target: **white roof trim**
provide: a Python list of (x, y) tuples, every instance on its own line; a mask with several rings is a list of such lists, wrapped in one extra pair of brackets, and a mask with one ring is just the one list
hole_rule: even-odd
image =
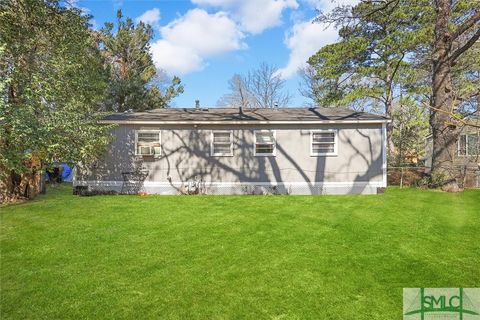
[(208, 124), (223, 125), (232, 124), (237, 125), (260, 124), (340, 124), (359, 124), (363, 123), (372, 124), (378, 124), (389, 123), (392, 121), (385, 119), (383, 120), (325, 120), (303, 121), (290, 121), (286, 120), (282, 121), (276, 120), (278, 121), (158, 121), (136, 120), (100, 120), (99, 123), (102, 124), (136, 124), (147, 125), (170, 124), (185, 125), (189, 124), (198, 125)]

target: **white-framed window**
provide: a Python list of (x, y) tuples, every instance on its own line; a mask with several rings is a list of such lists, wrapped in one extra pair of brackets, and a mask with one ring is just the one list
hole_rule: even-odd
[(233, 131), (229, 130), (216, 130), (211, 132), (211, 156), (233, 156)]
[(141, 156), (161, 156), (161, 130), (135, 130), (135, 154)]
[(276, 153), (276, 131), (272, 130), (255, 130), (254, 133), (254, 156), (274, 156)]
[(337, 139), (338, 131), (335, 129), (325, 129), (323, 130), (312, 130), (311, 132), (310, 151), (312, 156), (336, 156), (338, 153), (338, 143)]
[(463, 134), (459, 136), (458, 145), (458, 155), (461, 156), (475, 156), (480, 155), (480, 140), (479, 135), (475, 134)]

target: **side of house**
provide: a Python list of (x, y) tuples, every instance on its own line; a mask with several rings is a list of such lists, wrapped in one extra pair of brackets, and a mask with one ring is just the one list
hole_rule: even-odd
[[(454, 170), (455, 170), (458, 182), (463, 186), (469, 188), (480, 188), (480, 132), (479, 128), (465, 126), (461, 131), (458, 138), (456, 151), (454, 161)], [(431, 172), (433, 149), (433, 144), (432, 137), (428, 136), (426, 139), (425, 146), (426, 154), (425, 161), (426, 173)]]
[(283, 193), (292, 194), (348, 194), (353, 193), (374, 194), (386, 186), (386, 136), (385, 121), (377, 119), (373, 121), (324, 121), (318, 120), (299, 123), (287, 123), (290, 121), (264, 121), (255, 123), (251, 118), (244, 122), (236, 120), (225, 123), (215, 123), (203, 121), (178, 121), (171, 123), (148, 121), (138, 123), (122, 121), (113, 131), (115, 139), (104, 158), (94, 166), (77, 170), (74, 185), (120, 191), (124, 185), (125, 173), (140, 168), (144, 168), (145, 176), (142, 187), (147, 193), (174, 194), (185, 193), (193, 183), (201, 182), (205, 194), (219, 194)]

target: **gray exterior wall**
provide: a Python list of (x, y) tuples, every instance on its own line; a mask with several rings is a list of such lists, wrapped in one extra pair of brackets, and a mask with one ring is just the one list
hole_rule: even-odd
[[(457, 151), (454, 156), (454, 162), (453, 164), (456, 170), (457, 177), (457, 182), (462, 186), (470, 188), (480, 188), (480, 155), (473, 156), (459, 155), (458, 152), (458, 140), (457, 143)], [(431, 135), (425, 139), (425, 173), (431, 173), (432, 162), (433, 158), (433, 139)], [(477, 135), (480, 135), (479, 129), (474, 127), (465, 126), (458, 135), (468, 134)]]
[[(144, 184), (146, 192), (163, 193), (180, 193), (183, 187), (196, 177), (200, 177), (210, 189), (210, 193), (266, 193), (255, 189), (246, 190), (245, 186), (264, 188), (274, 185), (279, 187), (281, 193), (317, 194), (322, 193), (376, 193), (378, 187), (386, 186), (385, 176), (384, 129), (381, 124), (360, 124), (300, 125), (259, 125), (255, 126), (237, 125), (200, 125), (195, 128), (191, 125), (121, 125), (112, 130), (116, 140), (111, 145), (105, 157), (94, 167), (77, 169), (75, 185), (101, 186), (118, 190), (122, 183), (122, 171), (127, 171), (140, 164), (147, 169), (149, 173)], [(338, 156), (311, 156), (310, 151), (310, 131), (321, 129), (338, 129)], [(135, 155), (135, 130), (161, 130), (162, 154), (155, 158), (143, 158)], [(233, 130), (234, 143), (233, 156), (211, 156), (211, 130)], [(254, 130), (268, 129), (276, 131), (276, 156), (254, 156)]]

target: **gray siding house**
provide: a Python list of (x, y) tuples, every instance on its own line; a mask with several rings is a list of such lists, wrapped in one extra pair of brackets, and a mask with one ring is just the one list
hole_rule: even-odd
[[(478, 127), (468, 126), (464, 126), (460, 131), (457, 142), (457, 149), (454, 155), (453, 168), (456, 175), (456, 179), (460, 186), (468, 188), (480, 188), (480, 130)], [(433, 143), (432, 136), (430, 135), (426, 137), (425, 151), (425, 170), (427, 174), (431, 172), (433, 152)], [(480, 120), (479, 118), (471, 118), (472, 122), (477, 121), (478, 124)]]
[(139, 112), (115, 114), (106, 117), (101, 123), (117, 125), (112, 131), (115, 138), (103, 159), (90, 167), (78, 166), (73, 186), (91, 190), (112, 190), (125, 193), (144, 191), (148, 193), (169, 194), (201, 193), (210, 194), (376, 194), (386, 188), (386, 124), (389, 120), (382, 116), (344, 109), (307, 108), (251, 109), (221, 108), (171, 108)]

